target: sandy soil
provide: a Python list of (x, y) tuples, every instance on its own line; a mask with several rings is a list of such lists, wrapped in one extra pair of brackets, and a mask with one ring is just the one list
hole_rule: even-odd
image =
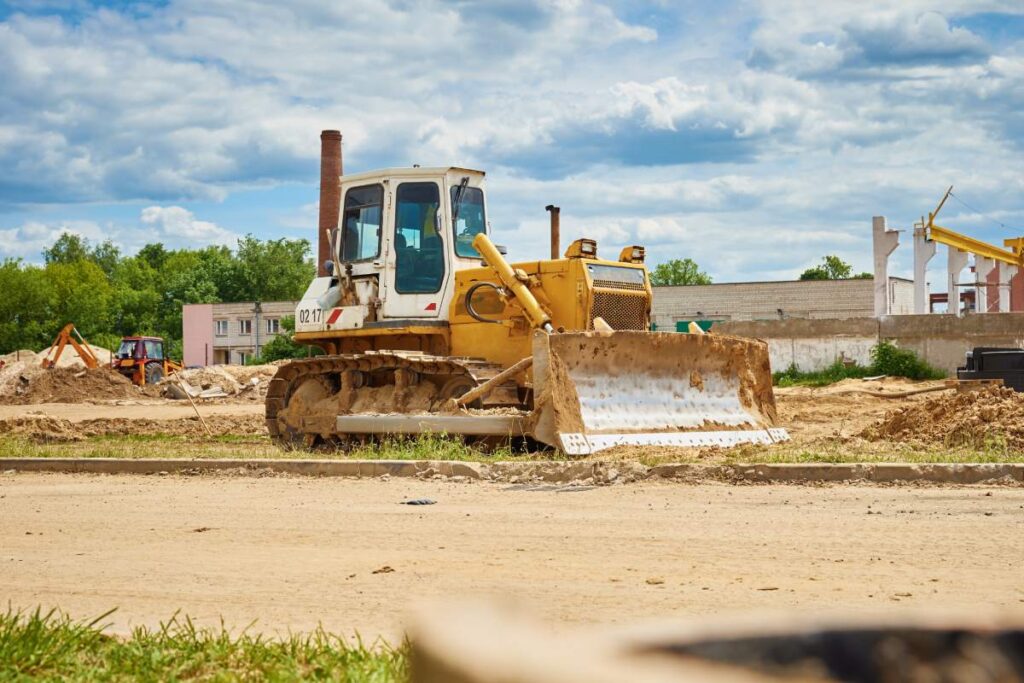
[[(482, 483), (234, 477), (139, 477), (0, 473), (0, 597), (15, 606), (58, 606), (80, 617), (95, 616), (116, 605), (114, 629), (157, 622), (180, 610), (208, 625), (244, 626), (257, 619), (256, 629), (269, 633), (309, 629), (320, 623), (331, 630), (396, 637), (408, 609), (424, 597), (498, 595), (560, 622), (609, 622), (766, 608), (893, 610), (924, 607), (1024, 607), (1021, 567), (1024, 562), (1024, 490), (999, 488), (742, 487), (651, 483), (602, 488), (523, 487)], [(412, 507), (399, 502), (420, 496), (437, 500), (437, 505)]]
[[(788, 429), (793, 439), (806, 442), (818, 439), (858, 434), (891, 411), (918, 403), (943, 394), (931, 393), (897, 399), (878, 398), (856, 392), (862, 390), (894, 392), (938, 385), (942, 382), (910, 382), (895, 378), (879, 381), (847, 380), (828, 387), (817, 388), (797, 387), (775, 389), (780, 424)], [(188, 402), (159, 399), (141, 399), (96, 403), (47, 403), (32, 405), (0, 405), (0, 420), (36, 415), (59, 418), (73, 422), (109, 418), (163, 420), (191, 420), (195, 414)], [(221, 415), (253, 416), (264, 414), (263, 402), (237, 399), (222, 399), (217, 401), (199, 401), (199, 409), (205, 417)]]
[(906, 406), (913, 405), (953, 392), (924, 393), (902, 398), (881, 398), (861, 393), (862, 391), (899, 392), (941, 386), (943, 381), (915, 382), (898, 378), (887, 378), (882, 380), (868, 381), (849, 379), (824, 387), (790, 387), (774, 389), (780, 425), (788, 429), (794, 441), (810, 441), (823, 438), (855, 436), (890, 412)]
[[(35, 415), (61, 418), (74, 422), (97, 419), (114, 418), (133, 419), (170, 420), (194, 419), (195, 412), (188, 401), (153, 400), (149, 401), (124, 401), (105, 404), (73, 403), (49, 403), (30, 405), (0, 405), (0, 420)], [(197, 404), (203, 417), (218, 415), (264, 415), (264, 403), (214, 403), (202, 402)]]

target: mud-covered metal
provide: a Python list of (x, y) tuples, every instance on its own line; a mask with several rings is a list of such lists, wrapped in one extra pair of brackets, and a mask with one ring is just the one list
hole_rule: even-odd
[(694, 335), (622, 331), (611, 333), (582, 332), (535, 336), (534, 345), (534, 388), (537, 398), (534, 437), (571, 454), (587, 454), (617, 445), (732, 445), (745, 442), (770, 442), (788, 438), (784, 430), (774, 428), (776, 416), (767, 345), (761, 341), (717, 335)]

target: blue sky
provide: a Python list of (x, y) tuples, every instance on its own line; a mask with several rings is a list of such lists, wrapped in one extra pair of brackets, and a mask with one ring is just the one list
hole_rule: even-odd
[[(936, 203), (949, 184), (973, 209), (951, 200), (943, 212), (943, 224), (993, 242), (1024, 232), (1024, 4), (1005, 0), (893, 1), (648, 2), (555, 0), (349, 1), (170, 0), (155, 2), (0, 1), (0, 256), (40, 261), (40, 250), (64, 230), (115, 242), (129, 253), (151, 240), (175, 246), (227, 243), (248, 232), (264, 238), (315, 235), (320, 129), (343, 130), (346, 171), (405, 165), (464, 165), (487, 170), (492, 229), (516, 259), (546, 254), (546, 203), (562, 206), (563, 236), (594, 236), (608, 256), (626, 244), (645, 244), (653, 262), (691, 256), (718, 281), (794, 278), (826, 253), (837, 253), (860, 270), (869, 270), (871, 216), (886, 215), (892, 228), (907, 229)], [(892, 260), (897, 274), (911, 273), (910, 233)]]

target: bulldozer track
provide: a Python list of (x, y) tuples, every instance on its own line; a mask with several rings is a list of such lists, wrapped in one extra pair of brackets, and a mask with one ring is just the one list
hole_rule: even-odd
[[(409, 351), (368, 351), (363, 353), (322, 356), (292, 361), (280, 367), (268, 386), (265, 415), (267, 430), (274, 441), (285, 447), (295, 447), (301, 439), (308, 448), (314, 439), (323, 436), (323, 430), (311, 430), (297, 434), (293, 428), (283, 426), (279, 416), (287, 405), (295, 389), (310, 378), (321, 378), (332, 385), (339, 384), (344, 373), (355, 371), (367, 376), (371, 373), (390, 373), (394, 379), (400, 370), (408, 372), (419, 381), (430, 379), (437, 383), (445, 382), (458, 378), (465, 378), (463, 385), (467, 390), (490, 379), (502, 371), (501, 365), (476, 358), (441, 356)], [(440, 396), (441, 400), (456, 396)], [(335, 438), (346, 436), (334, 433)]]

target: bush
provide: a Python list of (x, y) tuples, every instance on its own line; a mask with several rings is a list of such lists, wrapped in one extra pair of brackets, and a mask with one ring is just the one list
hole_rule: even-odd
[(872, 362), (871, 369), (871, 374), (897, 376), (917, 380), (941, 379), (946, 376), (944, 372), (930, 365), (920, 358), (912, 351), (899, 348), (887, 340), (882, 340), (872, 348), (871, 353)]
[(315, 355), (320, 355), (324, 352), (318, 347), (295, 343), (291, 338), (295, 329), (294, 316), (286, 316), (281, 319), (281, 333), (262, 346), (260, 355), (251, 358), (247, 361), (246, 365), (259, 365), (278, 360), (284, 360), (309, 357)]
[(780, 387), (797, 386), (823, 386), (851, 378), (861, 378), (878, 375), (884, 375), (919, 380), (941, 379), (945, 377), (945, 372), (931, 366), (921, 359), (912, 351), (898, 348), (890, 341), (882, 340), (870, 350), (872, 362), (869, 366), (847, 365), (838, 359), (824, 370), (807, 372), (801, 370), (793, 363), (784, 371), (773, 373), (773, 384)]
[(871, 375), (870, 369), (855, 364), (849, 365), (838, 359), (822, 371), (803, 372), (793, 363), (784, 371), (773, 373), (773, 384), (782, 387), (802, 385), (809, 386), (825, 386), (849, 378), (860, 378)]

